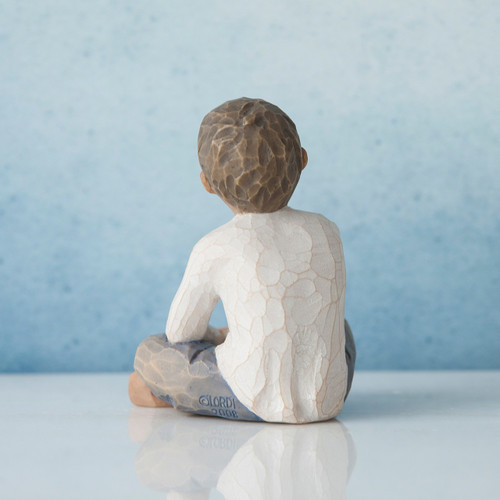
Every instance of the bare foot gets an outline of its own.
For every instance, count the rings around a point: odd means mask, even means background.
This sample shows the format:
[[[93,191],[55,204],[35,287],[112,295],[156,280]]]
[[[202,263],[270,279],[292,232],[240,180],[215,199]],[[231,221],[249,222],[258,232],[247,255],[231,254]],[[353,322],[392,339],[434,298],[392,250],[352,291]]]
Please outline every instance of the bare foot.
[[[128,391],[131,402],[137,406],[150,407],[172,407],[170,404],[165,402],[154,396],[150,390],[141,378],[135,371],[130,375],[129,380]]]

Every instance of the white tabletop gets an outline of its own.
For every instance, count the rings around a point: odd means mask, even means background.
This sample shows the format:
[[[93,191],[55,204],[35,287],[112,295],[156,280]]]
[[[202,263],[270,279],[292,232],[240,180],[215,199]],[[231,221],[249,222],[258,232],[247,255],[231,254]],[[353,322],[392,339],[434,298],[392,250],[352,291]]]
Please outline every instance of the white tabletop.
[[[338,420],[318,424],[294,425],[236,422],[213,418],[184,415],[172,409],[145,409],[132,407],[127,398],[127,374],[0,375],[0,499],[117,499],[140,498],[197,499],[343,499],[500,499],[500,372],[358,372],[344,411]]]

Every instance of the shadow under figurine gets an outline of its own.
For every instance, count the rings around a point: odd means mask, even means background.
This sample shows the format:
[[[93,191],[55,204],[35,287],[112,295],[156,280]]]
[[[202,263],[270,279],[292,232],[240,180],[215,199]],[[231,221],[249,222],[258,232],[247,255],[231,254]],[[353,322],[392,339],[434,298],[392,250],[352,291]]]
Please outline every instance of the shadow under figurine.
[[[170,309],[165,334],[150,336],[139,345],[129,385],[130,401],[139,406],[173,406],[181,411],[241,420],[294,423],[304,423],[331,419],[340,413],[352,382],[356,352],[351,331],[344,319],[345,287],[345,267],[341,239],[337,226],[322,215],[291,209],[287,204],[307,163],[307,153],[301,146],[295,125],[289,117],[277,107],[260,99],[241,98],[224,103],[204,117],[198,137],[198,153],[202,170],[200,177],[206,190],[219,196],[234,213],[232,220],[203,237],[193,249],[182,281]],[[219,299],[223,304],[229,328],[217,329],[207,324]]]

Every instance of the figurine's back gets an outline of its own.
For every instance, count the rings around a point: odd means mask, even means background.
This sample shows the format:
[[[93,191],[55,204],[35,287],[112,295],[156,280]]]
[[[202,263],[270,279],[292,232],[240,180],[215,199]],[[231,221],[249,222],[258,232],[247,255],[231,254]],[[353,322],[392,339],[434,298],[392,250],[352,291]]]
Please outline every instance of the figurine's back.
[[[298,211],[286,207],[272,214],[243,214],[235,216],[229,223],[214,231],[201,240],[198,245],[205,254],[205,269],[211,268],[214,294],[222,299],[228,322],[229,331],[225,342],[216,348],[217,361],[221,372],[241,402],[265,421],[304,422],[329,419],[339,414],[342,408],[347,386],[344,322],[345,272],[342,244],[336,225],[320,215]]]

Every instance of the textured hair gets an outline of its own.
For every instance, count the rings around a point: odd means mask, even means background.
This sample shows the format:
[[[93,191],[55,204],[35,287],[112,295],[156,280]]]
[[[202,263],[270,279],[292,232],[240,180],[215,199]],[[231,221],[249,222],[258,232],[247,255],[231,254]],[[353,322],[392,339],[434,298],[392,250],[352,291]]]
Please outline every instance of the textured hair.
[[[252,99],[244,97],[226,102],[208,113],[202,121],[198,138],[198,154],[201,167],[210,186],[222,199],[242,212],[270,213],[286,206],[299,180],[302,167],[302,156],[299,136],[292,120],[278,107],[261,99]]]

